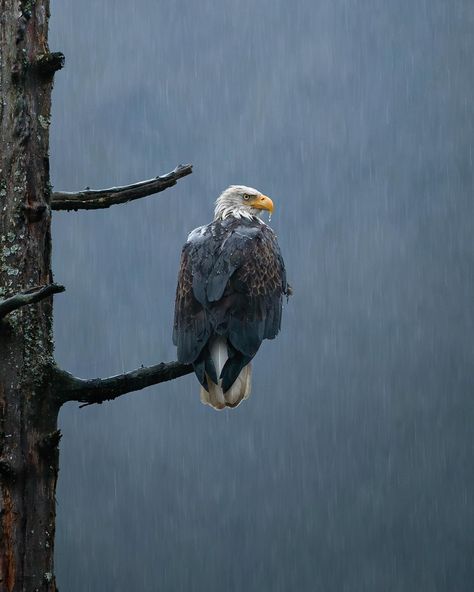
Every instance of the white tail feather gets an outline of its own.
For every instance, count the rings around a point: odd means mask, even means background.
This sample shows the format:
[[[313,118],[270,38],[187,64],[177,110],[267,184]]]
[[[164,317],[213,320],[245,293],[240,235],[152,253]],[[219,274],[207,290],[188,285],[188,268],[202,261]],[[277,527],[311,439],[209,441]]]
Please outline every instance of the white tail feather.
[[[224,337],[217,337],[212,340],[210,347],[210,353],[216,369],[217,375],[219,377],[226,362],[228,358],[227,341]]]
[[[251,365],[250,363],[241,370],[241,371],[235,382],[228,391],[224,393],[221,386],[222,382],[220,378],[217,385],[214,383],[206,373],[209,392],[201,387],[200,395],[202,403],[209,405],[218,410],[228,407],[235,407],[243,400],[249,397],[251,390]],[[216,369],[217,376],[219,377],[228,357],[226,338],[218,337],[213,340],[210,346],[210,353]]]

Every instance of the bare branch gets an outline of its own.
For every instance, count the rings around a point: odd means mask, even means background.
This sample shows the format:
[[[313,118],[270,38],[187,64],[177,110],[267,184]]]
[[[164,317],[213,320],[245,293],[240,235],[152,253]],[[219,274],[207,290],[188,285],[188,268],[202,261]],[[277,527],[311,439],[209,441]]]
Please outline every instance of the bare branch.
[[[67,210],[100,209],[107,208],[113,205],[125,203],[140,198],[158,193],[176,184],[179,179],[192,173],[192,165],[179,165],[171,172],[153,179],[148,180],[129,185],[100,190],[93,190],[87,189],[83,191],[75,193],[65,192],[56,192],[52,194],[51,207],[54,210]]]
[[[36,303],[54,294],[64,292],[65,290],[64,286],[56,284],[52,284],[44,286],[32,288],[28,290],[15,295],[0,302],[0,319],[13,311],[30,304]]]
[[[31,66],[37,70],[41,75],[47,76],[51,76],[57,71],[64,67],[65,60],[65,56],[60,52],[48,52],[42,54],[37,57],[35,61]]]
[[[192,365],[187,365],[175,362],[161,363],[148,367],[144,367],[122,374],[103,379],[80,379],[58,368],[54,368],[54,383],[58,399],[63,403],[70,401],[75,401],[85,404],[80,407],[95,404],[100,404],[106,401],[115,399],[125,394],[145,388],[149,386],[172,380],[191,373],[193,369]]]

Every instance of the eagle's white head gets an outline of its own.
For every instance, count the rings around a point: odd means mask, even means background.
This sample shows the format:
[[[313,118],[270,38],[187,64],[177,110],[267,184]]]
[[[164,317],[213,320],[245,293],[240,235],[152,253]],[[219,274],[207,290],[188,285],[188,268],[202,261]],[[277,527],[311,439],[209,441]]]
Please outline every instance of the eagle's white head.
[[[220,195],[216,201],[215,214],[214,220],[222,220],[229,217],[252,219],[258,219],[263,210],[267,210],[271,214],[273,211],[273,203],[271,199],[253,188],[241,185],[231,185]]]

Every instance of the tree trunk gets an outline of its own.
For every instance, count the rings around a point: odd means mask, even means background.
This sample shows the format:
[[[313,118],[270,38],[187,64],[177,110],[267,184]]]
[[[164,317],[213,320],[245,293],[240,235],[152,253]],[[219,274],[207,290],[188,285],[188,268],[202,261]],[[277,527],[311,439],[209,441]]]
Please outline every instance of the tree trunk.
[[[0,322],[0,592],[56,591],[53,568],[55,491],[58,469],[58,445],[57,417],[59,407],[51,393],[51,369],[53,361],[52,322],[52,303],[50,299],[14,311]],[[29,288],[50,283],[50,194],[48,150],[52,79],[54,70],[60,68],[60,56],[48,53],[47,40],[49,0],[0,0],[0,126],[0,296],[4,297]]]

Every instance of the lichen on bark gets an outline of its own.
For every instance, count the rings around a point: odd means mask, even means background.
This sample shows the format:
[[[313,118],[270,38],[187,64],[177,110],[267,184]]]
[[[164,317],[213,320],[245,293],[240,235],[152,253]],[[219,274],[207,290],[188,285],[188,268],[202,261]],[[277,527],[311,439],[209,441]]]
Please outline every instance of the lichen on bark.
[[[55,503],[54,497],[58,464],[57,441],[45,448],[48,435],[57,431],[58,404],[51,395],[50,372],[53,357],[52,330],[52,308],[50,299],[13,311],[0,321],[0,590],[10,592],[29,590],[52,592],[56,590],[53,572],[53,550]],[[32,67],[37,57],[48,53],[47,40],[48,0],[21,2],[17,0],[3,0],[0,18],[0,86],[2,98],[0,116],[0,293],[2,299],[35,286],[51,283],[50,250],[50,187],[48,158],[50,105],[52,78]]]

